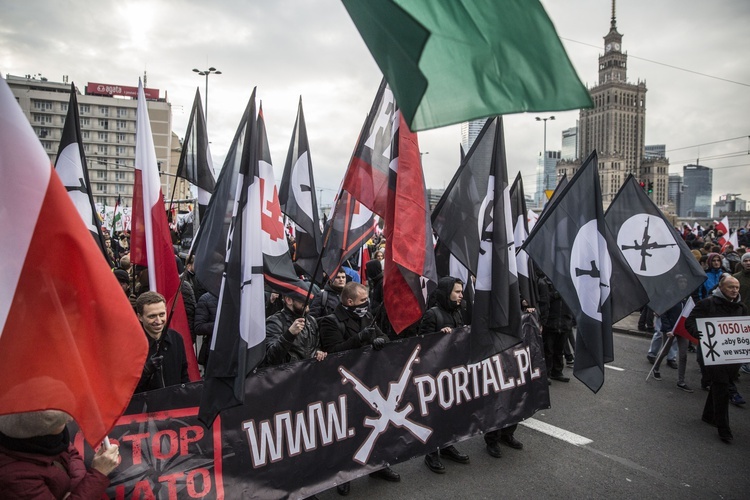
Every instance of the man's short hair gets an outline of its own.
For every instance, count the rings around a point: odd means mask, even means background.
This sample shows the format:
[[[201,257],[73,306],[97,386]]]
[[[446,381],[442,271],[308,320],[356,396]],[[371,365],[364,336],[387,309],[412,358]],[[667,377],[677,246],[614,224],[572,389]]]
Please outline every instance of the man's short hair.
[[[365,286],[359,283],[353,282],[348,282],[344,287],[341,293],[340,299],[342,303],[344,303],[349,300],[355,300],[359,294],[361,290],[368,290]]]
[[[166,300],[162,295],[157,292],[151,291],[146,291],[139,296],[136,301],[136,310],[137,314],[142,315],[143,311],[145,305],[157,304],[162,302],[166,304]]]

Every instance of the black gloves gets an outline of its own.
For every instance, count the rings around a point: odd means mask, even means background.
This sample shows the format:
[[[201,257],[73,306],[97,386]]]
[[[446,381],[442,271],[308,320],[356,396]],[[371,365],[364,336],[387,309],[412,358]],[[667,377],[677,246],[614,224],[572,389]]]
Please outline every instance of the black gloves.
[[[388,343],[388,339],[383,337],[377,337],[372,340],[372,346],[374,350],[380,350]]]
[[[376,335],[376,331],[374,327],[368,327],[358,333],[358,337],[361,344],[367,344],[371,342]]]
[[[143,371],[144,375],[149,377],[159,370],[160,370],[163,362],[163,355],[152,355],[147,361],[144,367]]]

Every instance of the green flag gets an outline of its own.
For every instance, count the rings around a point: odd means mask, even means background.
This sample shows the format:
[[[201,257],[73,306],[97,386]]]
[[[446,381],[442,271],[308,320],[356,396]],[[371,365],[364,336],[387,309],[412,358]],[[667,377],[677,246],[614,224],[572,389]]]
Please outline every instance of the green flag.
[[[559,39],[552,23],[538,0],[342,0],[346,8],[394,93],[403,115],[412,131],[424,130],[484,117],[520,112],[557,111],[593,107],[589,93],[578,77]]]

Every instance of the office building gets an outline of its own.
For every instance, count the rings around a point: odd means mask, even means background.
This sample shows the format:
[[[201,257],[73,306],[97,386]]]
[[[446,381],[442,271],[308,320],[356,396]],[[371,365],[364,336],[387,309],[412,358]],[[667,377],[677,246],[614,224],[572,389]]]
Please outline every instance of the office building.
[[[683,167],[682,194],[680,198],[680,210],[678,214],[681,217],[700,218],[709,218],[712,214],[712,171],[709,167],[691,164]]]

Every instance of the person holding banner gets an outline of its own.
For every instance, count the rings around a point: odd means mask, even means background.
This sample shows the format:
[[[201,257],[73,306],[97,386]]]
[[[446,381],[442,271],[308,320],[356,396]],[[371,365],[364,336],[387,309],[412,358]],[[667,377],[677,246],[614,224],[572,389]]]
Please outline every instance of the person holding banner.
[[[369,299],[367,287],[357,282],[348,282],[342,289],[339,303],[331,314],[319,319],[319,326],[322,350],[328,353],[339,352],[352,349],[356,349],[370,345],[376,350],[382,349],[389,341],[388,337],[378,328],[372,315],[369,310]],[[401,481],[400,475],[387,466],[371,474],[371,476],[393,482]],[[337,485],[337,492],[343,496],[348,495],[350,491],[350,482]]]
[[[719,438],[726,443],[732,443],[733,436],[729,425],[729,415],[728,408],[730,400],[730,386],[738,373],[740,364],[721,364],[713,365],[705,364],[705,370],[710,386],[709,392],[703,411],[702,420],[718,428]],[[720,278],[718,286],[709,297],[698,302],[686,321],[686,327],[692,336],[700,339],[701,335],[698,329],[696,319],[701,318],[720,318],[740,316],[747,316],[748,312],[747,308],[740,299],[740,285],[738,280],[729,274],[725,274]]]
[[[118,445],[101,446],[92,460],[91,466],[88,470],[82,458],[71,441],[66,424],[73,419],[67,413],[56,410],[46,410],[0,416],[0,491],[3,498],[28,499],[65,498],[69,500],[103,498],[110,483],[107,477],[118,465],[120,460]]]

